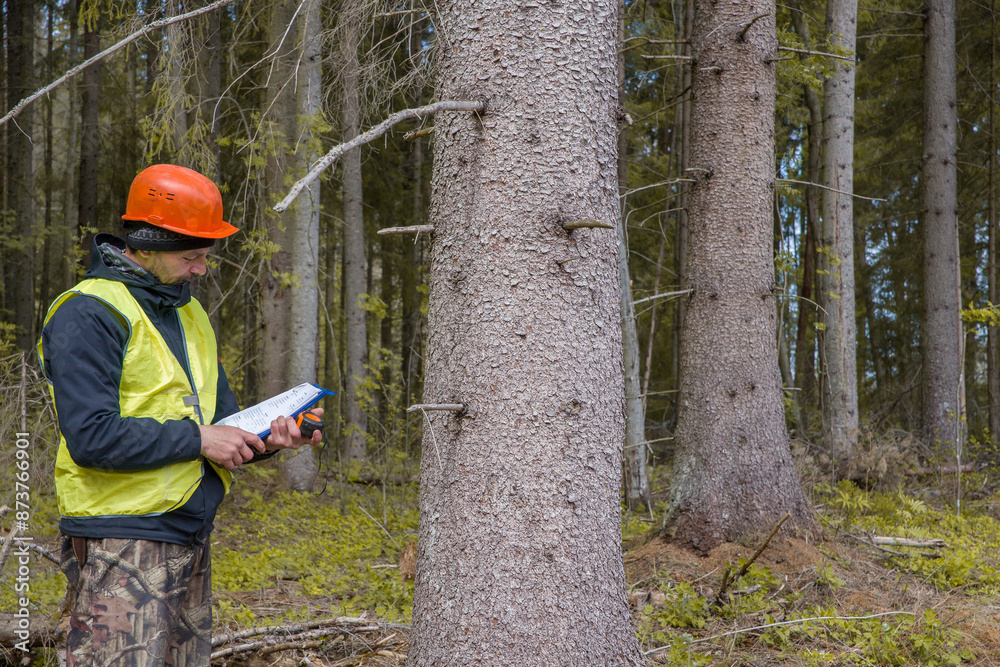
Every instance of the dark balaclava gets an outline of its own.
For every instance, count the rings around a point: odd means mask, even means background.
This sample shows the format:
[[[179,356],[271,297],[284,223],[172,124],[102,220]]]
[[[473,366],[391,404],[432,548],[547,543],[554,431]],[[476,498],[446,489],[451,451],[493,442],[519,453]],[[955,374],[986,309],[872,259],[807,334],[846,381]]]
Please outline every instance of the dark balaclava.
[[[125,220],[123,224],[124,228],[124,239],[127,246],[135,250],[154,251],[183,251],[211,247],[215,239],[197,237],[185,235],[143,222]]]

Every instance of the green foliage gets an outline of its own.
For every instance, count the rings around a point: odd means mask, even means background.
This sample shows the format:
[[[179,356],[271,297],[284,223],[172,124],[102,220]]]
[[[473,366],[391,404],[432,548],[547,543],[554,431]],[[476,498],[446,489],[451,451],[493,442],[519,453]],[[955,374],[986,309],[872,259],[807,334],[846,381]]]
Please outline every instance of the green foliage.
[[[905,556],[888,556],[894,566],[913,573],[940,588],[964,587],[968,593],[993,595],[1000,592],[1000,525],[991,515],[978,513],[973,507],[958,513],[936,509],[900,491],[889,493],[874,493],[862,491],[849,482],[841,482],[838,486],[818,485],[817,492],[835,513],[830,516],[830,522],[844,530],[922,539],[942,539],[949,545],[933,558],[921,554],[929,549],[893,547],[894,551],[906,552]]]
[[[765,645],[795,653],[796,641],[824,639],[851,649],[835,656],[824,652],[821,656],[808,649],[809,664],[824,664],[811,661],[820,658],[839,664],[866,665],[920,665],[935,667],[942,665],[956,665],[976,659],[968,648],[958,648],[959,633],[942,625],[930,609],[925,611],[920,622],[916,623],[912,614],[874,615],[867,617],[842,617],[831,607],[813,607],[793,616],[790,620],[803,619],[801,623],[776,626],[767,629],[760,639]],[[765,624],[775,624],[775,618],[765,614]]]
[[[677,628],[703,628],[709,615],[709,603],[688,583],[683,582],[667,587],[662,592],[667,596],[662,609],[656,609],[651,605],[647,605],[643,613],[648,616],[656,623],[662,626]]]
[[[353,614],[369,609],[383,619],[408,620],[412,607],[412,582],[403,582],[397,569],[384,567],[386,559],[393,563],[398,557],[400,546],[393,536],[415,532],[417,517],[414,499],[404,507],[382,506],[380,495],[350,497],[341,509],[329,497],[300,493],[279,493],[266,499],[259,491],[247,490],[233,503],[227,503],[221,510],[217,537],[225,546],[218,548],[213,557],[213,583],[218,591],[250,591],[273,587],[278,580],[296,580],[303,594],[335,599],[340,613]],[[248,623],[245,613],[231,602],[225,612],[237,623]],[[384,527],[372,517],[384,514]]]

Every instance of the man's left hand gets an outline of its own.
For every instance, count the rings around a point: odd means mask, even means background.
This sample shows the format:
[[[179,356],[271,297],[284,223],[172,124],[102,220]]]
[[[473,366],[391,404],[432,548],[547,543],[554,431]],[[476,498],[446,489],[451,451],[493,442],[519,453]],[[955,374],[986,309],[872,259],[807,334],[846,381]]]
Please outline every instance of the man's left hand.
[[[266,446],[268,450],[283,449],[297,449],[306,443],[317,447],[322,441],[322,433],[318,431],[314,432],[311,439],[303,438],[294,418],[281,416],[271,422],[271,433],[265,441]],[[318,416],[322,416],[324,408],[314,408],[309,410]]]

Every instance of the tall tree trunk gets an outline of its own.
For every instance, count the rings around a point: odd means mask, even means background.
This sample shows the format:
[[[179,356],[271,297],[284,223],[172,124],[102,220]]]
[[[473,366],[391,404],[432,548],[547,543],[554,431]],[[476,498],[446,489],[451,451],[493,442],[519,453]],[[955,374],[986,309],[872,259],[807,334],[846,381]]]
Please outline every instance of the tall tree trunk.
[[[820,260],[823,288],[819,294],[825,315],[823,343],[825,347],[823,418],[823,439],[834,463],[834,474],[839,479],[847,478],[858,436],[858,410],[853,242],[853,171],[855,63],[838,60],[832,74],[826,79],[824,91],[823,152],[823,213]],[[827,7],[827,34],[831,43],[853,54],[856,46],[857,0],[829,0]]]
[[[685,96],[681,104],[679,133],[680,141],[680,161],[679,178],[689,179],[691,129],[692,97],[692,70],[694,66],[693,61],[685,60],[682,65],[681,94]],[[679,285],[686,284],[689,237],[689,194],[690,184],[685,180],[679,184],[681,192],[678,205],[675,248],[676,270]],[[680,342],[685,326],[687,301],[682,298],[676,300],[676,314],[674,324],[673,352],[672,357],[673,377],[679,384],[680,376]],[[689,60],[691,56],[691,35],[695,0],[682,0],[683,16],[680,24],[684,35],[680,54]]]
[[[77,235],[82,240],[88,238],[97,227],[96,212],[98,192],[99,108],[99,77],[100,63],[98,62],[84,70],[80,76],[81,107],[79,181],[77,203],[78,208]],[[100,19],[83,25],[83,59],[86,60],[96,55],[100,50]],[[85,241],[82,247],[90,248]],[[84,257],[84,264],[88,260]]]
[[[989,175],[988,192],[988,298],[990,304],[997,304],[998,294],[997,277],[997,226],[1000,222],[997,218],[995,173],[997,144],[996,139],[995,109],[996,71],[995,66],[997,37],[995,11],[991,2],[990,16],[991,28],[990,81],[988,98],[989,112],[989,154],[988,171]],[[1000,337],[997,326],[988,326],[987,363],[990,442],[994,449],[1000,444]]]
[[[924,97],[923,145],[924,309],[922,348],[923,366],[924,434],[928,444],[941,449],[947,457],[961,452],[961,326],[959,313],[960,271],[958,251],[957,196],[957,116],[955,42],[955,0],[927,0],[925,4]]]
[[[814,332],[817,311],[814,290],[817,281],[816,266],[816,241],[820,224],[820,189],[810,184],[805,191],[806,202],[802,257],[802,279],[799,289],[798,317],[795,349],[797,400],[801,413],[816,407],[815,346],[816,338]],[[821,100],[815,88],[807,84],[803,86],[806,105],[808,110],[806,180],[810,183],[818,183],[820,179],[823,124]],[[807,50],[813,48],[808,24],[801,9],[793,10],[790,14],[794,28]]]
[[[293,287],[291,291],[288,369],[288,380],[290,385],[317,381],[319,354],[319,312],[320,180],[315,180],[297,199],[293,214],[291,236],[292,246],[289,250],[294,254]],[[317,128],[321,126],[322,81],[321,76],[322,57],[321,52],[321,0],[308,0],[302,9],[298,20],[301,54],[296,82],[297,114],[301,125],[296,143],[297,173],[305,174],[319,156],[316,150],[319,140]],[[310,445],[293,454],[285,453],[281,466],[284,480],[289,488],[302,491],[310,490],[318,470],[314,451]]]
[[[185,82],[185,61],[192,58],[192,47],[189,37],[190,26],[181,21],[167,26],[164,30],[166,41],[166,75],[169,97],[167,122],[170,126],[172,150],[170,152],[171,160],[181,165],[198,170],[202,168],[195,159],[196,149],[185,140],[188,130],[188,120],[187,111],[188,103]],[[180,0],[166,0],[166,16],[173,17],[183,13]]]
[[[624,465],[625,496],[627,505],[630,509],[640,509],[650,505],[650,488],[646,464],[645,423],[644,400],[640,384],[639,351],[635,311],[632,300],[628,239],[625,211],[618,222],[619,238],[619,271],[622,326],[626,417]],[[618,178],[620,195],[627,191],[627,128],[623,126],[618,133]],[[619,100],[624,98],[625,76],[625,53],[619,52],[618,59]],[[618,44],[624,44],[624,0],[619,0]]]
[[[5,125],[7,154],[6,167],[6,185],[9,207],[14,225],[13,250],[7,254],[5,266],[6,307],[12,311],[12,322],[16,327],[16,344],[23,350],[29,350],[34,342],[34,281],[35,185],[33,152],[34,112],[29,104],[15,121]],[[34,29],[36,3],[32,0],[8,3],[7,16],[8,27],[7,44],[7,108],[10,109],[34,91]]]
[[[360,301],[367,292],[367,266],[361,161],[361,150],[352,150],[343,157],[344,251],[346,343],[345,374],[346,385],[345,402],[344,461],[349,462],[365,461],[368,425],[361,395],[368,361],[367,314]],[[360,107],[358,50],[359,10],[357,0],[344,3],[343,18],[344,23],[341,45],[343,60],[342,114],[344,129],[344,142],[360,134]]]
[[[663,529],[677,544],[705,552],[719,544],[769,529],[786,511],[803,530],[813,527],[813,517],[792,463],[784,417],[776,345],[776,321],[772,221],[776,37],[774,0],[696,0],[691,43],[695,63],[692,90],[690,177],[698,179],[691,187],[689,202],[690,236],[685,288],[691,289],[681,344],[680,408],[673,481]]]
[[[262,266],[260,315],[261,321],[262,396],[268,397],[288,389],[290,385],[289,369],[292,350],[291,331],[291,276],[296,268],[292,258],[296,252],[293,233],[298,206],[279,214],[269,210],[265,219],[269,239],[277,246]],[[297,136],[297,104],[295,88],[296,31],[292,23],[298,0],[277,0],[271,4],[268,38],[271,50],[274,54],[263,107],[268,113],[262,120],[272,141],[268,156],[265,176],[268,196],[271,202],[277,201],[286,192],[285,178],[298,167],[293,147]]]
[[[437,2],[442,40],[438,99],[488,99],[484,114],[437,114],[431,214],[435,227],[430,263],[430,294],[424,403],[464,403],[461,413],[427,412],[421,461],[420,535],[409,664],[419,667],[488,663],[495,665],[642,665],[624,594],[619,495],[624,424],[617,234],[613,230],[563,230],[562,222],[596,219],[614,225],[619,219],[615,126],[618,110],[616,66],[617,1],[542,3],[518,10],[499,0]]]

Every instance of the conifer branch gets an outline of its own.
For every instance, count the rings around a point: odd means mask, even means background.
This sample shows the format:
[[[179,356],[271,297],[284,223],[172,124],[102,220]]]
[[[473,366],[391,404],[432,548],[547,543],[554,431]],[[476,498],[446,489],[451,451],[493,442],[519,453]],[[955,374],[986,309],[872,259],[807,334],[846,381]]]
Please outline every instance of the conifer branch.
[[[404,110],[391,115],[380,124],[344,143],[333,147],[313,165],[308,174],[293,185],[283,200],[273,207],[276,212],[282,212],[290,206],[301,192],[313,182],[340,157],[348,151],[359,146],[369,143],[385,134],[390,128],[402,121],[425,116],[444,110],[481,112],[484,108],[484,102],[462,101],[443,101],[421,107]]]
[[[138,31],[129,35],[107,49],[90,58],[69,70],[59,78],[19,102],[4,116],[0,120],[0,127],[21,113],[24,107],[53,90],[95,63],[118,51],[139,38],[156,30],[181,21],[196,17],[232,3],[237,0],[218,0],[210,4],[183,14],[154,21]]]

